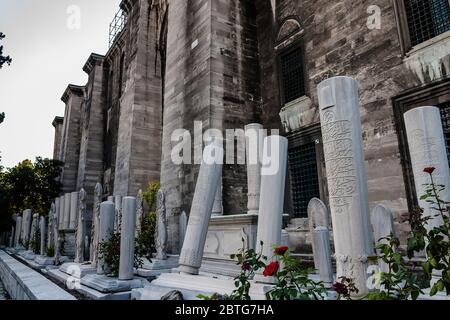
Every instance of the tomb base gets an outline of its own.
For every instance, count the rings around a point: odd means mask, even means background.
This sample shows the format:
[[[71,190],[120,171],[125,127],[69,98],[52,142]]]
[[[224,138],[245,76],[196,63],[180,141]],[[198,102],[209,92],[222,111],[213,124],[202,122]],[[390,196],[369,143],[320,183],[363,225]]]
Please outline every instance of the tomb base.
[[[89,274],[95,274],[97,271],[97,269],[92,267],[91,264],[68,263],[66,263],[62,264],[59,269],[62,272],[67,274],[75,278],[80,279]]]
[[[141,289],[132,290],[131,297],[132,300],[161,300],[162,297],[173,290],[179,291],[183,294],[184,300],[201,300],[198,296],[200,295],[211,296],[216,293],[223,295],[229,295],[235,288],[233,278],[216,278],[200,275],[187,275],[175,273],[170,274],[163,274],[149,285]],[[265,294],[273,287],[254,283],[252,285],[250,294],[253,300],[266,300]]]
[[[44,256],[40,256],[40,255],[35,258],[34,262],[39,265],[44,267],[52,265],[54,265],[54,258]]]
[[[133,289],[141,288],[145,286],[149,282],[144,279],[140,278],[136,278],[132,280],[123,281],[116,278],[109,277],[102,275],[93,274],[89,274],[81,279],[81,284],[89,288],[93,289],[102,293],[116,293],[130,291]]]
[[[36,258],[36,254],[32,251],[28,250],[26,251],[21,251],[19,254],[19,256],[26,260],[34,260]]]
[[[164,273],[171,273],[171,270],[178,267],[179,255],[169,255],[167,260],[152,259],[152,263],[148,259],[144,259],[144,263],[142,268],[137,269],[137,275],[144,277],[153,277],[158,276]]]

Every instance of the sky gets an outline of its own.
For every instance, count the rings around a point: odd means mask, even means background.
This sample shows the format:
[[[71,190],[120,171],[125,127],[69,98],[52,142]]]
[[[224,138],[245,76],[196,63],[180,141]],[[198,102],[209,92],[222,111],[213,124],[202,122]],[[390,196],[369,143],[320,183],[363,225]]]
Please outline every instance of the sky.
[[[87,75],[81,70],[91,53],[105,54],[108,49],[109,24],[118,10],[120,0],[0,0],[0,31],[7,36],[1,43],[4,47],[3,54],[10,55],[13,60],[11,66],[4,66],[0,71],[0,113],[5,111],[6,119],[0,126],[0,147],[1,165],[11,167],[26,159],[34,160],[37,156],[53,158],[54,129],[51,123],[56,116],[64,116],[64,105],[61,98],[68,84],[85,85],[87,81]]]

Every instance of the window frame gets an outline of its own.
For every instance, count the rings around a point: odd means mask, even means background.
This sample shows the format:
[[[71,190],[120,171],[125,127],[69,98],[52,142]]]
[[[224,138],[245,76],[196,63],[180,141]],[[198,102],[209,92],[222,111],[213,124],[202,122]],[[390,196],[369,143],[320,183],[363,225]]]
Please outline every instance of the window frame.
[[[450,101],[450,79],[446,79],[423,87],[410,89],[392,99],[394,110],[394,119],[398,138],[400,159],[402,168],[407,201],[410,212],[418,206],[418,200],[416,194],[415,182],[414,178],[404,120],[404,114],[408,111],[421,106],[436,106]]]
[[[316,148],[316,156],[317,172],[319,184],[320,199],[328,206],[329,201],[329,197],[326,170],[321,127],[320,123],[308,126],[301,130],[286,136],[289,142],[288,153],[292,149],[300,147],[306,144],[313,143],[314,141]],[[289,191],[289,198],[291,214],[292,218],[296,218],[293,206],[293,197],[292,192],[293,190],[291,174],[291,164],[288,162],[288,179],[287,179]]]
[[[299,39],[294,42],[286,47],[282,49],[277,50],[277,54],[276,61],[277,64],[279,89],[280,94],[281,108],[282,108],[291,103],[303,97],[308,95],[307,74],[305,54],[305,47],[302,39]],[[285,95],[285,91],[282,70],[282,57],[283,57],[297,50],[299,50],[301,54],[303,68],[303,72],[302,76],[304,87],[304,91],[303,96],[297,98],[291,101],[286,102]]]
[[[414,46],[412,46],[411,35],[409,29],[408,19],[406,13],[405,0],[392,0],[395,14],[396,18],[398,33],[400,41],[400,44],[403,55],[405,55],[413,49],[415,48],[419,48],[427,46],[435,41],[436,38],[442,35],[450,32],[448,31]],[[450,0],[448,0],[449,4],[450,6]]]

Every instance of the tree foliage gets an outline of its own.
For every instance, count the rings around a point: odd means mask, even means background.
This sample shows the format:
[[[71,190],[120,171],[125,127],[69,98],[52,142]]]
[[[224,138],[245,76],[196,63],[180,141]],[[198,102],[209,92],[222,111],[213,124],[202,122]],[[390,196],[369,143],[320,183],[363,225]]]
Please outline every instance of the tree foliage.
[[[31,209],[36,213],[44,215],[49,212],[52,200],[58,196],[61,189],[61,185],[57,179],[60,174],[63,163],[56,160],[45,159],[38,157],[34,163],[29,160],[25,160],[14,167],[5,170],[0,167],[0,231],[6,231],[10,229],[11,219],[13,214],[22,212],[26,209]]]
[[[0,69],[2,68],[4,64],[6,64],[10,65],[12,61],[11,57],[9,56],[4,56],[3,53],[3,45],[0,45]],[[5,36],[1,31],[0,33],[0,40],[2,40],[6,37]],[[1,124],[1,120],[0,122]]]

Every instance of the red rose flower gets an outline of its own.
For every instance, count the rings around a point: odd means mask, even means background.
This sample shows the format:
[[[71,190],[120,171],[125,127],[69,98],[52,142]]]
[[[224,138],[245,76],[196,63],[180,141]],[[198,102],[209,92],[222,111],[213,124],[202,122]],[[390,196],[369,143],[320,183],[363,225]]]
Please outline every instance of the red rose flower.
[[[424,169],[424,172],[430,174],[432,174],[435,170],[437,168],[433,167],[428,167]]]
[[[277,255],[283,256],[289,249],[289,247],[285,246],[279,246],[281,247],[277,247],[274,252]]]
[[[275,261],[266,266],[266,267],[263,273],[264,276],[267,277],[273,276],[278,272],[279,268],[279,262]]]
[[[349,291],[346,285],[342,283],[337,282],[335,283],[334,283],[332,287],[338,294],[343,295],[348,295]]]

